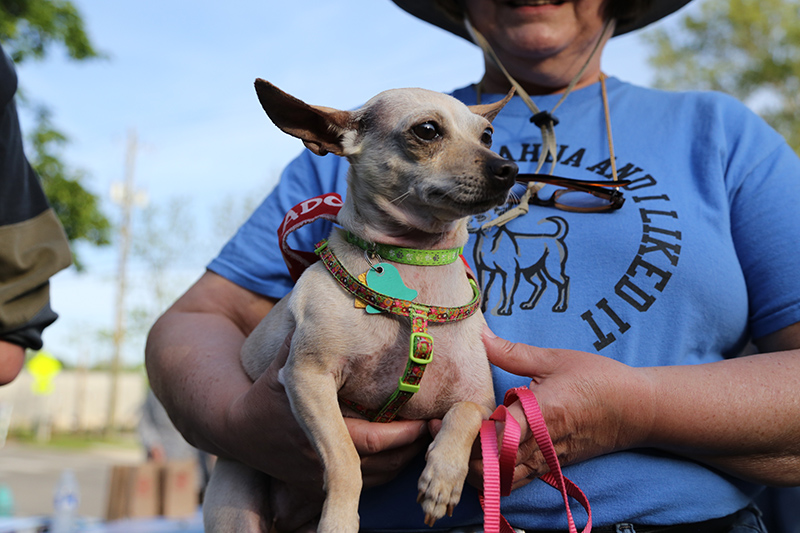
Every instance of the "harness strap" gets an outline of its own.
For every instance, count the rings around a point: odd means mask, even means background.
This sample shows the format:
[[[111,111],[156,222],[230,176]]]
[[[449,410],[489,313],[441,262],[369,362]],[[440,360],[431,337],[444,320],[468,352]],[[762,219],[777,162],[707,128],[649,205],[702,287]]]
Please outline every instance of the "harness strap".
[[[510,494],[520,434],[519,425],[513,417],[508,415],[507,406],[516,400],[520,401],[532,432],[550,470],[539,478],[543,481],[561,492],[566,509],[569,532],[577,533],[569,503],[569,496],[575,499],[587,511],[588,519],[582,533],[591,533],[592,515],[588,498],[574,483],[563,475],[554,447],[535,396],[526,386],[507,390],[503,405],[499,406],[489,420],[483,422],[480,432],[482,453],[484,466],[484,489],[480,499],[484,512],[484,533],[514,533],[513,529],[500,512],[500,496]],[[505,421],[505,429],[501,447],[498,449],[495,425]]]
[[[343,399],[343,403],[374,422],[388,422],[394,420],[401,409],[418,390],[426,367],[433,357],[433,339],[427,332],[429,322],[447,322],[463,320],[476,312],[480,303],[480,292],[474,279],[468,274],[474,297],[467,305],[460,307],[447,307],[429,306],[391,297],[374,291],[350,273],[340,262],[328,245],[326,239],[317,244],[316,252],[327,269],[343,288],[361,300],[383,311],[410,318],[411,328],[409,354],[405,370],[399,380],[398,387],[378,411],[372,411],[365,407]]]

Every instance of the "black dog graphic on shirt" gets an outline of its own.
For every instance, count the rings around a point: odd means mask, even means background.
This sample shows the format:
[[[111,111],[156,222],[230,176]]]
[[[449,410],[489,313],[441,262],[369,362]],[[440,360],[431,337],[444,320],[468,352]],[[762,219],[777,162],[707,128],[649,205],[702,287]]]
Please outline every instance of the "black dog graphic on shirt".
[[[491,218],[486,215],[478,215],[471,220],[469,231],[477,236],[474,251],[474,261],[478,283],[485,293],[482,305],[484,313],[493,288],[500,281],[500,300],[492,313],[506,316],[511,314],[518,291],[522,288],[521,281],[526,281],[532,288],[531,294],[519,307],[524,310],[534,309],[547,289],[549,280],[556,286],[558,293],[552,311],[559,313],[567,311],[569,298],[569,278],[565,272],[568,251],[565,241],[569,229],[566,220],[558,216],[545,217],[538,223],[554,226],[553,232],[523,233],[512,231],[505,225],[483,229],[479,227]]]

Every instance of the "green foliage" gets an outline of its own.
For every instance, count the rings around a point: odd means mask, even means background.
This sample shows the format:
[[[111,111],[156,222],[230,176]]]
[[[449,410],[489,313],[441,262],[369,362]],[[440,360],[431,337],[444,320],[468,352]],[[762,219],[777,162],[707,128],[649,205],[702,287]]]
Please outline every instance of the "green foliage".
[[[36,128],[30,136],[32,152],[28,154],[31,163],[41,179],[44,191],[65,229],[69,241],[83,240],[94,245],[106,245],[110,243],[111,224],[101,209],[99,198],[85,188],[82,183],[85,177],[84,171],[69,168],[63,161],[58,149],[67,143],[67,137],[52,126],[47,111],[41,109]],[[74,264],[81,271],[82,265],[79,257],[74,256]]]
[[[800,41],[800,0],[704,0],[686,15],[675,30],[664,29],[644,34],[643,37],[653,49],[650,60],[656,71],[655,85],[666,89],[693,89],[722,91],[732,95],[749,105],[786,138],[790,145],[800,154]]]
[[[52,43],[62,43],[71,58],[81,60],[98,56],[85,31],[82,17],[71,1],[62,0],[0,0],[0,38],[13,60],[18,63],[32,57],[39,59],[43,58]]]

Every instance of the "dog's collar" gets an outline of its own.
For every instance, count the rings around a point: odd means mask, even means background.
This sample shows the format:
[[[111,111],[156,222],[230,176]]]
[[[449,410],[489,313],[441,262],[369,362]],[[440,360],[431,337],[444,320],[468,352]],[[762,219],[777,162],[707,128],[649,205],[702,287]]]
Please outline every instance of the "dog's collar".
[[[384,259],[398,263],[417,266],[438,266],[449,265],[456,261],[463,252],[463,247],[438,250],[430,250],[406,248],[385,244],[368,242],[349,231],[345,233],[345,237],[348,242],[370,253],[374,253]]]
[[[330,272],[343,288],[368,304],[383,311],[408,317],[415,313],[422,315],[429,321],[438,322],[446,322],[462,320],[470,316],[476,312],[480,304],[480,291],[474,279],[468,276],[473,292],[473,297],[469,303],[464,306],[458,307],[430,306],[396,298],[376,292],[361,282],[343,266],[328,245],[327,238],[317,244],[315,251]]]
[[[383,311],[411,318],[411,326],[410,347],[407,365],[396,390],[379,411],[373,411],[343,399],[345,404],[375,422],[388,422],[396,418],[401,407],[419,390],[421,380],[426,366],[433,358],[433,339],[427,332],[428,322],[449,322],[462,320],[476,313],[480,304],[480,289],[472,276],[466,271],[473,291],[473,298],[466,306],[454,307],[430,306],[396,298],[374,291],[354,276],[343,266],[329,246],[326,239],[317,244],[315,251],[327,269],[342,287],[357,298],[374,307]]]

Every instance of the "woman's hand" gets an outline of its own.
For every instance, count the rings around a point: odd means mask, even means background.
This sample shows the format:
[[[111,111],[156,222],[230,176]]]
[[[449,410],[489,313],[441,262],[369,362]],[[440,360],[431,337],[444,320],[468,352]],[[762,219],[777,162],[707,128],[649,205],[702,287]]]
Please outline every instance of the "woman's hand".
[[[24,348],[18,345],[0,340],[0,386],[5,385],[11,382],[17,377],[23,366],[25,352]]]
[[[352,418],[346,418],[345,420],[356,448],[361,458],[361,470],[365,489],[391,481],[417,456],[425,450],[431,441],[425,421],[413,420],[405,420],[381,423]]]
[[[530,389],[535,393],[560,462],[564,465],[576,463],[601,455],[636,446],[644,441],[649,432],[654,416],[652,385],[638,370],[600,355],[576,351],[544,349],[500,339],[487,328],[484,332],[484,342],[490,362],[506,371],[531,378]],[[515,472],[513,488],[517,488],[546,473],[549,469],[533,437],[518,400],[508,410],[521,425],[522,434]],[[482,474],[482,462],[475,459],[471,464],[473,472],[471,482],[475,483]]]
[[[596,354],[567,350],[544,349],[503,340],[485,329],[484,340],[490,362],[512,373],[532,377],[530,388],[537,398],[561,464],[568,465],[620,450],[649,447],[686,457],[745,480],[761,484],[796,485],[800,482],[800,404],[796,401],[800,372],[800,326],[798,322],[756,342],[765,353],[702,364],[634,368]],[[515,487],[519,487],[548,470],[517,403],[509,408],[524,430],[515,473]],[[471,482],[475,483],[482,470],[481,462],[473,461]]]

